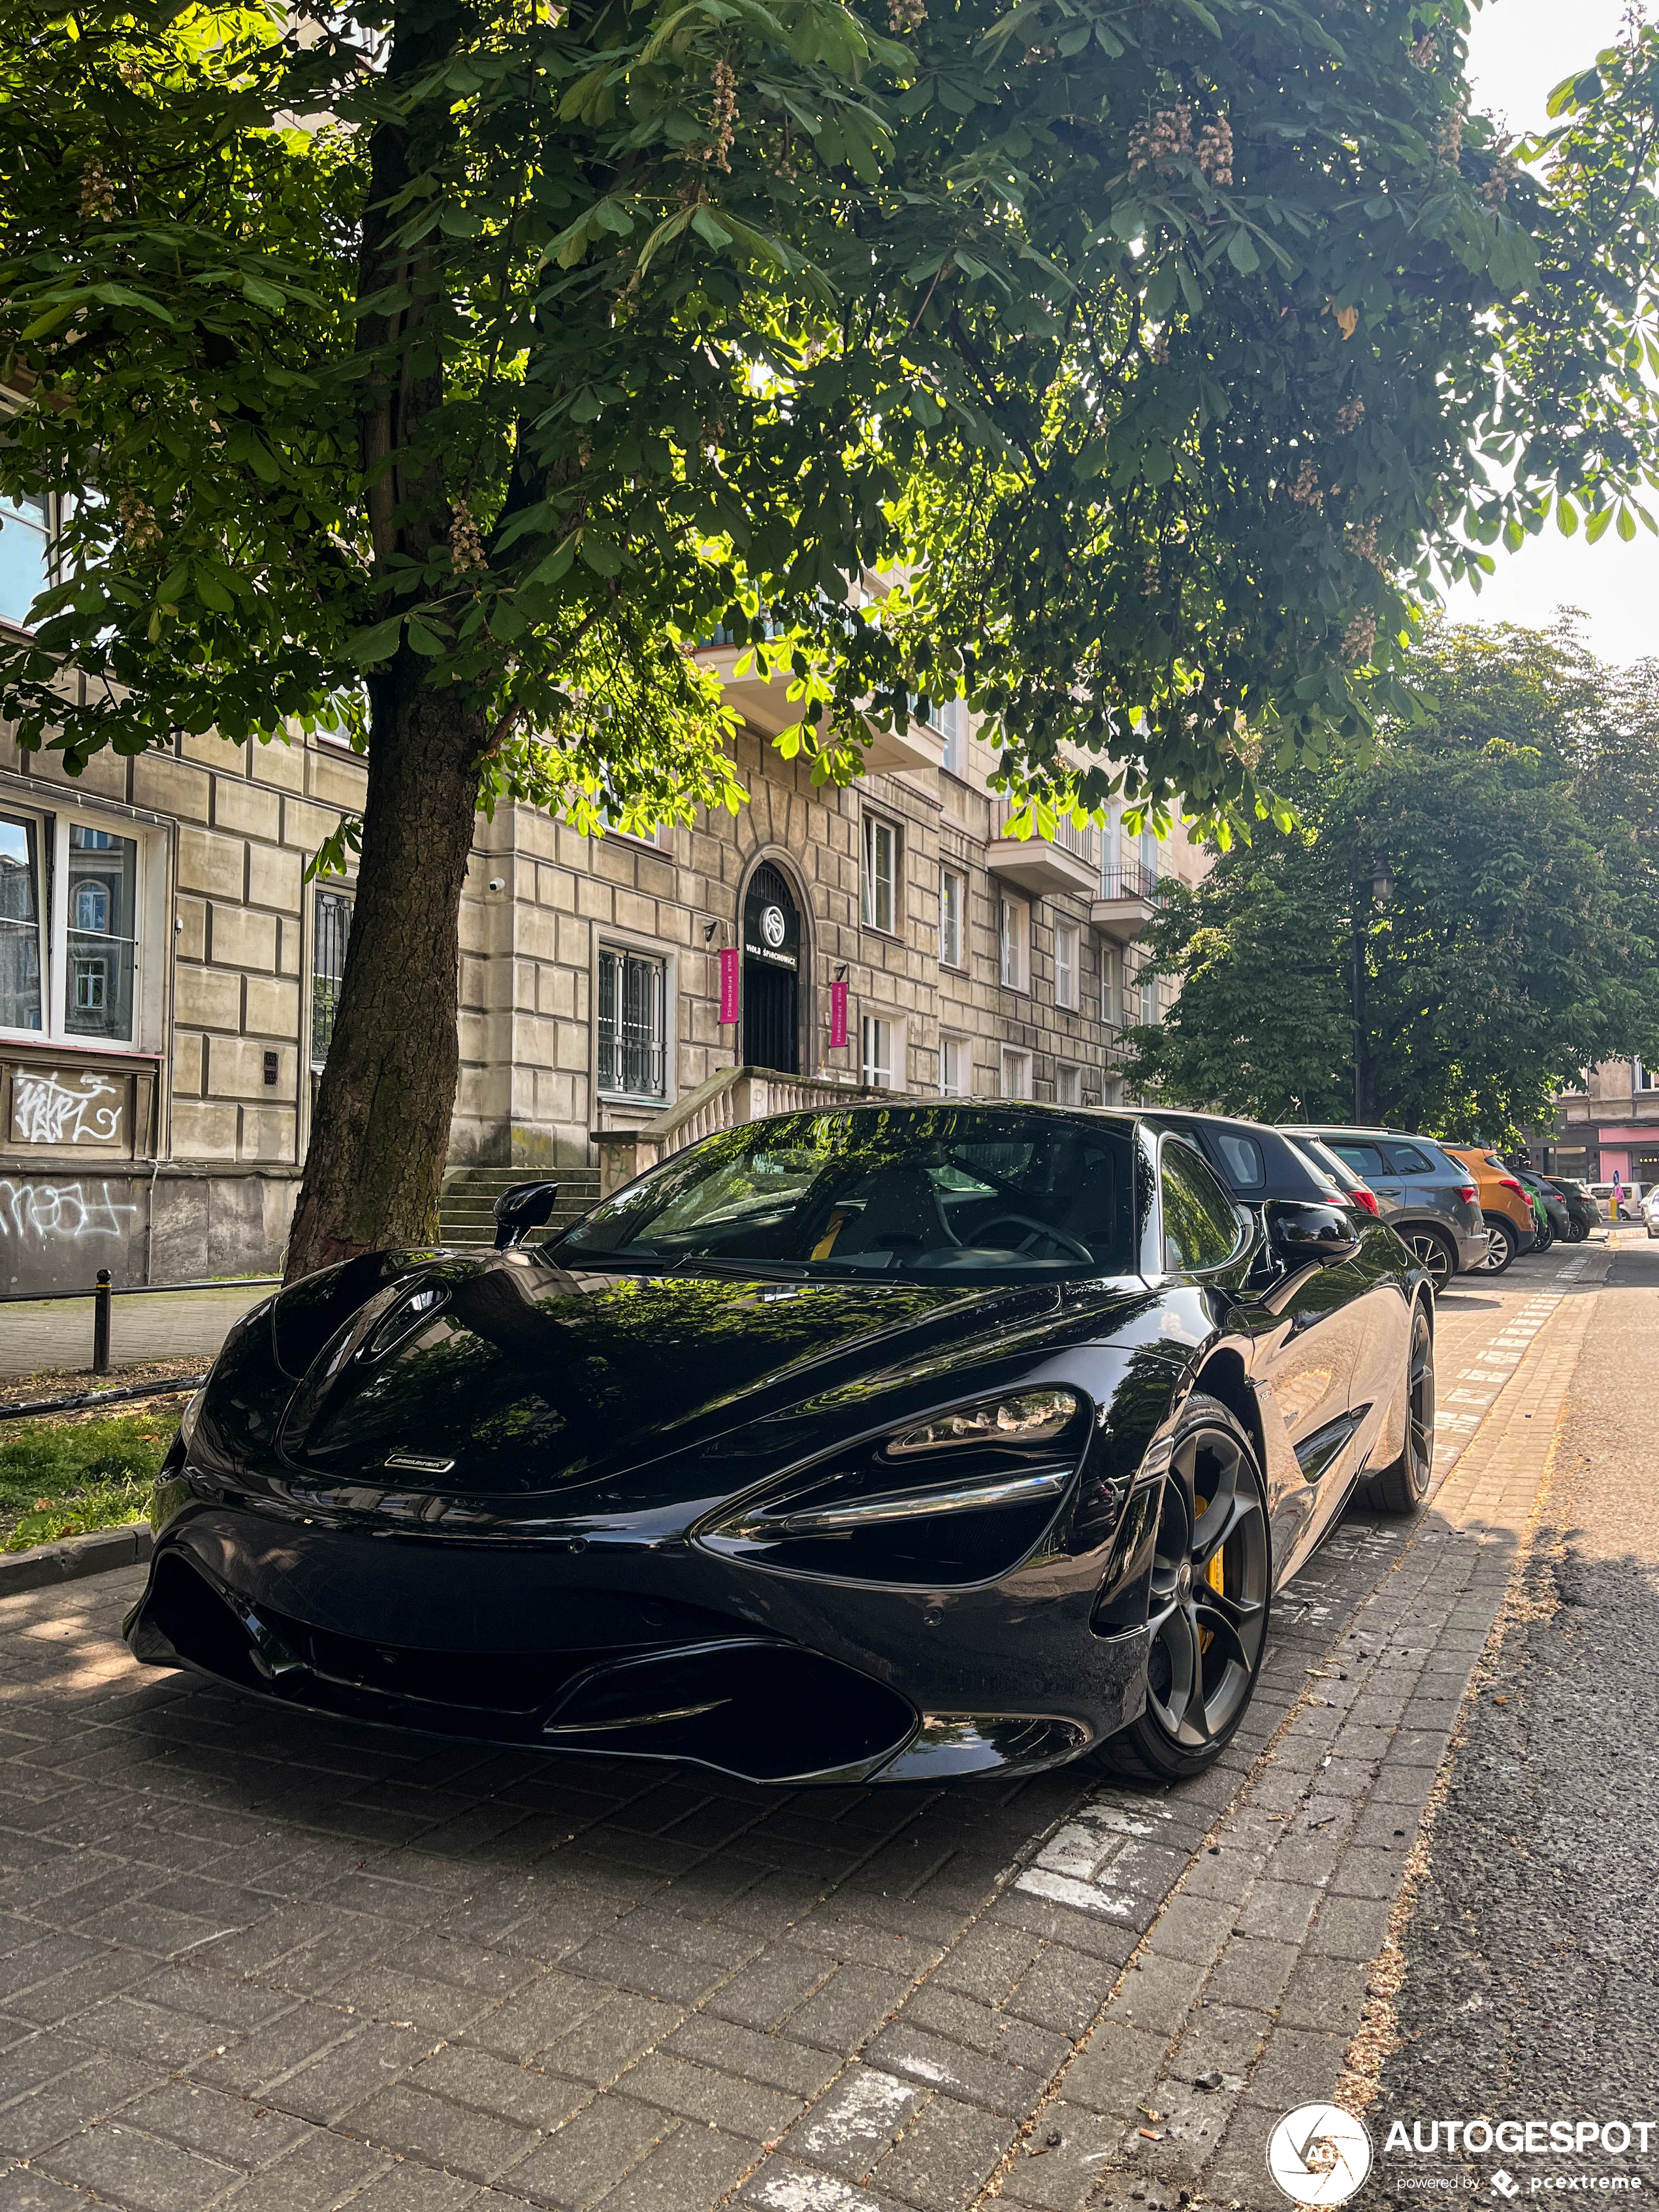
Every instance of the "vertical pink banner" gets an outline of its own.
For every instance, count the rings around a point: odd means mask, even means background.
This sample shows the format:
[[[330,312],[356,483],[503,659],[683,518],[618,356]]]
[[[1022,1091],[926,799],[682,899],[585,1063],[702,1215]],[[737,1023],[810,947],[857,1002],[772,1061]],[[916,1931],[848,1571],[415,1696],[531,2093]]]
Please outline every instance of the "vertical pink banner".
[[[726,947],[720,951],[720,1007],[719,1020],[721,1025],[736,1024],[739,1018],[739,956],[736,947]]]
[[[848,985],[845,980],[836,980],[830,985],[830,1049],[843,1048],[848,1044]]]

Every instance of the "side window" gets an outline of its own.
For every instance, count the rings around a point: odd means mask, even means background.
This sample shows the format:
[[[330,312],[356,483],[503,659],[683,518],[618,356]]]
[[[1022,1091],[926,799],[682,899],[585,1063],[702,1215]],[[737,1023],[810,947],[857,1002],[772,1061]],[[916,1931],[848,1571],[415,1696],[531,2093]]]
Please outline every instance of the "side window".
[[[1165,1138],[1161,1154],[1160,1176],[1163,1211],[1164,1265],[1171,1271],[1205,1270],[1224,1265],[1238,1249],[1244,1236],[1242,1218],[1211,1170],[1196,1152],[1177,1139]]]
[[[1211,1145],[1220,1159],[1228,1179],[1236,1190],[1261,1190],[1267,1180],[1261,1145],[1254,1139],[1237,1132],[1212,1129],[1208,1133]]]
[[[1388,1142],[1380,1147],[1390,1170],[1397,1175],[1410,1176],[1431,1175],[1436,1172],[1435,1162],[1419,1147],[1405,1143]]]
[[[1333,1138],[1330,1147],[1340,1159],[1364,1181],[1387,1174],[1382,1153],[1375,1145]]]

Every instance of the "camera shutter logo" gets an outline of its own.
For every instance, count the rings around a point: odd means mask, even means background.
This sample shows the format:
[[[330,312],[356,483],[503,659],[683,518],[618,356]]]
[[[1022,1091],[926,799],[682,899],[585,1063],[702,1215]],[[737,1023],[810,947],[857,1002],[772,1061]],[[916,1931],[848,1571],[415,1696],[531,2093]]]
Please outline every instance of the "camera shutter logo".
[[[1277,2123],[1268,2140],[1266,2160],[1272,2179],[1286,2197],[1300,2206],[1334,2206],[1344,2203],[1361,2188],[1371,2169],[1372,2148],[1368,2131],[1360,2119],[1332,2103],[1311,2103],[1292,2110]]]
[[[766,944],[775,951],[783,946],[787,932],[787,920],[781,908],[775,904],[768,904],[761,915],[761,932]]]

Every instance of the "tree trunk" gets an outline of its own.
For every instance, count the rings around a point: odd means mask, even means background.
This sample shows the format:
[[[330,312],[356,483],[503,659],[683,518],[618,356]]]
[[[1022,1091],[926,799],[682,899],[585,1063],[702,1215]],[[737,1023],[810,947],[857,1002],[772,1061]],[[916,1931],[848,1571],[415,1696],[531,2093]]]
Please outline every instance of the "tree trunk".
[[[374,1249],[433,1243],[459,1072],[458,912],[473,833],[480,757],[488,741],[484,720],[461,689],[424,690],[406,648],[374,690],[360,873],[336,1025],[324,1070],[284,1274],[287,1280]]]

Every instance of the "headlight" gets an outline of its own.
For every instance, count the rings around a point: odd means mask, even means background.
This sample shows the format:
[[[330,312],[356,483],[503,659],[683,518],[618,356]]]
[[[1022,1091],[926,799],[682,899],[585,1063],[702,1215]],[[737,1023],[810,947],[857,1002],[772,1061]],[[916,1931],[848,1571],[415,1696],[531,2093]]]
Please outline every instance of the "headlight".
[[[1076,1394],[1060,1388],[1026,1391],[963,1409],[952,1410],[890,1437],[884,1449],[887,1456],[898,1457],[937,1451],[957,1446],[988,1443],[1033,1444],[1057,1440],[1076,1417],[1081,1402]]]
[[[957,1586],[992,1578],[1016,1565],[1042,1536],[1073,1487],[1091,1425],[1085,1398],[1067,1389],[1045,1385],[951,1408],[793,1469],[697,1530],[697,1541],[723,1554],[797,1572],[905,1585]]]

